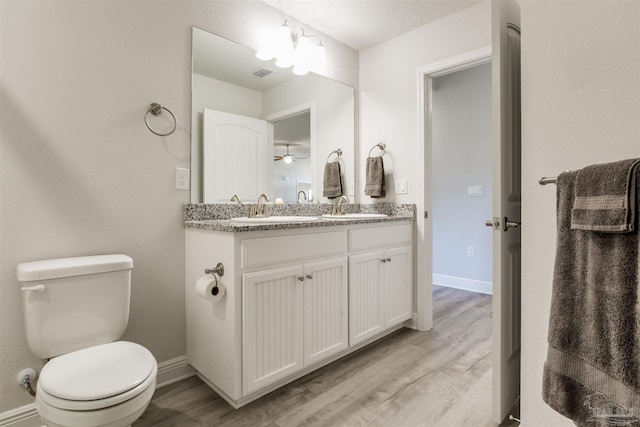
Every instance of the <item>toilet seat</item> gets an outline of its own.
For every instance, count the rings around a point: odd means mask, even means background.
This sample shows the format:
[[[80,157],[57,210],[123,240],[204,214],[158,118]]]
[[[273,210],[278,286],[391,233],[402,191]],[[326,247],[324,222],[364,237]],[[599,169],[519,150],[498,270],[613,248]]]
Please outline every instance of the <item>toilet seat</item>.
[[[116,405],[131,399],[140,394],[156,382],[157,364],[154,357],[146,348],[134,343],[123,341],[118,341],[83,349],[54,358],[43,367],[37,386],[37,396],[43,403],[59,409],[78,411],[91,411]]]

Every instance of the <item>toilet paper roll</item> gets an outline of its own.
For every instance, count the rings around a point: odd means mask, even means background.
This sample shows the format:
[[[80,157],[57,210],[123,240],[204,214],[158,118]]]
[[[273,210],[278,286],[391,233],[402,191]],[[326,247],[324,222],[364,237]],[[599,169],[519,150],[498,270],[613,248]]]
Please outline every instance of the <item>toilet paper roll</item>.
[[[197,295],[205,299],[216,302],[221,300],[224,296],[226,290],[224,286],[220,280],[216,278],[209,276],[204,276],[197,280],[195,286],[195,290]]]

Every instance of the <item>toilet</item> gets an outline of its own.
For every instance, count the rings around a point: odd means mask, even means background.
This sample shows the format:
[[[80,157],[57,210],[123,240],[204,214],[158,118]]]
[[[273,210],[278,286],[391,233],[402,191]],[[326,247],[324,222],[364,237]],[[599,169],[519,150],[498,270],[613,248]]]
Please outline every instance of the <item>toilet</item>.
[[[22,263],[17,266],[17,278],[22,284],[26,337],[31,351],[40,358],[49,359],[41,371],[37,382],[35,404],[40,416],[47,427],[127,427],[139,418],[148,406],[155,390],[157,371],[157,362],[149,350],[138,344],[119,340],[126,329],[129,317],[132,259],[125,255],[115,254],[57,259]]]

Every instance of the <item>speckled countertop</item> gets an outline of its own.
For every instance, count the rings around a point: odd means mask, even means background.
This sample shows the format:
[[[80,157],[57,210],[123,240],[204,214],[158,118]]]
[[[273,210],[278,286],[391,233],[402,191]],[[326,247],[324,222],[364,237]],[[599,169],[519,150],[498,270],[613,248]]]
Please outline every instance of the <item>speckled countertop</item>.
[[[184,227],[229,232],[242,232],[321,227],[357,224],[415,220],[416,205],[410,204],[380,203],[370,204],[344,204],[345,213],[381,213],[389,215],[384,218],[348,219],[333,220],[320,218],[322,215],[331,213],[332,203],[314,204],[305,204],[267,205],[270,216],[317,216],[318,219],[307,222],[264,223],[254,223],[248,224],[231,221],[231,218],[246,217],[250,208],[248,204],[243,205],[227,203],[220,204],[186,204],[184,210]]]

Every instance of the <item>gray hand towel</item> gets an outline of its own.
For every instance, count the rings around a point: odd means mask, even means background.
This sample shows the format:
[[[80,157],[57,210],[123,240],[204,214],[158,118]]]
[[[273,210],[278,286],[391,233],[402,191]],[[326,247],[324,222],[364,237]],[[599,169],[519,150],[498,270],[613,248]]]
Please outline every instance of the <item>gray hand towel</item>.
[[[636,169],[639,163],[640,159],[631,159],[616,162],[589,166],[579,171],[576,178],[576,192],[571,215],[571,228],[575,229],[608,232],[629,232],[634,230],[634,226],[636,214]]]
[[[543,376],[543,399],[553,409],[574,421],[576,425],[586,427],[621,425],[640,426],[640,308],[638,304],[638,232],[620,233],[606,233],[571,229],[571,211],[579,185],[576,181],[579,171],[560,174],[557,181],[557,249],[554,272],[548,341],[548,353]]]
[[[377,156],[375,157],[368,157],[366,160],[366,177],[365,194],[375,198],[385,196],[384,179],[384,168],[383,161],[381,156]]]
[[[339,162],[335,161],[336,162],[326,163],[324,169],[323,188],[323,196],[331,199],[332,198],[340,197],[343,193],[343,189],[341,172]]]

